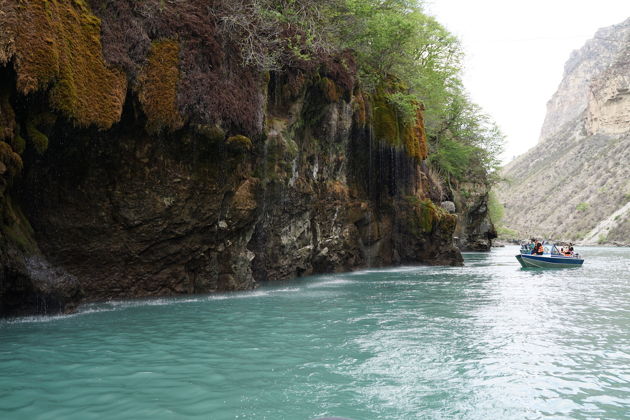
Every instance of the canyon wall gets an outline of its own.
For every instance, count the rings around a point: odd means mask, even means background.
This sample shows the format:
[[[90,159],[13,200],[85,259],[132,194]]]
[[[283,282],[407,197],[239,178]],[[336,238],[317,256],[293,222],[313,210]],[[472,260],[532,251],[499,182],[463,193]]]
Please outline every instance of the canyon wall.
[[[462,264],[461,253],[452,243],[459,217],[439,204],[444,198],[425,163],[428,148],[420,104],[413,124],[403,123],[381,94],[401,89],[395,83],[385,84],[370,96],[358,86],[352,53],[341,52],[300,61],[299,56],[277,70],[262,72],[236,59],[234,40],[225,34],[204,2],[115,1],[110,3],[59,0],[24,2],[1,0],[3,32],[0,36],[0,265],[0,315],[66,312],[85,301],[253,289],[262,283],[312,274],[402,264]],[[467,221],[466,229],[483,238],[473,248],[489,248],[491,236],[471,225],[486,218],[484,206],[468,203],[478,214]]]
[[[548,105],[548,111],[537,146],[508,164],[502,172],[506,180],[497,191],[506,208],[505,224],[523,237],[547,237],[587,243],[606,243],[629,244],[630,229],[630,18],[619,24],[599,30],[581,49],[573,53],[566,64],[564,79]]]

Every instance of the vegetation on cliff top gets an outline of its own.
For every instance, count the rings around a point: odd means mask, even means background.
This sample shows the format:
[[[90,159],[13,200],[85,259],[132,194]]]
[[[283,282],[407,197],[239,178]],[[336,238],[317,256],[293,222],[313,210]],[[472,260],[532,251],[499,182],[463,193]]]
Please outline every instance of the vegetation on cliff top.
[[[372,96],[375,129],[377,137],[386,139],[392,144],[405,146],[409,155],[421,159],[429,158],[429,163],[451,183],[472,178],[483,180],[498,167],[497,157],[504,139],[496,126],[479,108],[469,100],[460,80],[463,54],[458,40],[433,18],[423,11],[422,2],[415,0],[328,0],[305,6],[296,6],[298,2],[266,0],[269,7],[287,18],[303,32],[305,41],[301,50],[302,57],[315,57],[319,51],[351,51],[356,59],[361,88]]]
[[[376,0],[347,0],[345,13],[338,14],[335,18],[345,23],[340,32],[344,45],[357,53],[361,78],[364,88],[378,92],[382,84],[393,77],[398,81],[399,89],[391,90],[378,98],[377,105],[384,109],[385,102],[406,125],[413,126],[418,114],[418,103],[423,104],[423,118],[430,147],[429,162],[450,182],[473,178],[483,179],[498,166],[497,156],[500,150],[503,138],[496,127],[480,109],[468,99],[461,82],[460,75],[463,55],[458,40],[434,19],[424,13],[420,3],[414,0],[393,0],[384,2]],[[426,151],[415,152],[427,158]],[[418,142],[421,149],[424,142]]]
[[[402,147],[415,159],[426,160],[450,182],[472,177],[484,178],[497,165],[496,154],[502,139],[499,131],[467,97],[460,80],[462,53],[458,40],[424,11],[420,0],[323,0],[315,2],[288,0],[191,0],[187,2],[155,0],[36,0],[25,2],[10,0],[2,4],[2,22],[5,32],[0,39],[0,65],[13,60],[19,93],[27,95],[37,91],[46,91],[52,107],[79,126],[95,125],[106,129],[119,120],[130,80],[146,113],[148,132],[179,129],[186,123],[221,126],[229,132],[254,138],[263,131],[265,100],[264,90],[269,72],[285,74],[288,92],[299,92],[314,74],[329,103],[355,96],[359,123],[373,122],[377,136],[393,145]],[[8,122],[4,131],[13,131]]]

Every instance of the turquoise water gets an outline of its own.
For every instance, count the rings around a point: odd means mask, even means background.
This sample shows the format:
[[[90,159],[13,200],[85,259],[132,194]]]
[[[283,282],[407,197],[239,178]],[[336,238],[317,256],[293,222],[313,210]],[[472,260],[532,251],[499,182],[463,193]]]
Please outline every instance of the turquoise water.
[[[589,248],[580,250],[587,259],[583,268],[551,271],[528,271],[520,269],[514,256],[518,248],[509,246],[486,254],[467,254],[464,268],[412,267],[313,277],[242,293],[170,299],[102,303],[86,306],[76,315],[47,318],[39,317],[0,321],[0,419],[181,418],[232,419],[309,419],[332,416],[360,419],[478,419],[596,418],[617,419],[630,418],[630,248]]]

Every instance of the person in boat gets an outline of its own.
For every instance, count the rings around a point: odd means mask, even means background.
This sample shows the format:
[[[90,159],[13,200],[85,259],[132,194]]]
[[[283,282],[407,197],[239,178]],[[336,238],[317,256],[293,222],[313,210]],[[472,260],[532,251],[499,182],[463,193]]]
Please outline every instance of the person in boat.
[[[535,249],[536,245],[537,242],[535,238],[531,238],[530,241],[531,242],[527,244],[528,249],[531,254],[534,249]]]
[[[531,255],[543,255],[544,251],[542,243],[537,241],[531,253]]]

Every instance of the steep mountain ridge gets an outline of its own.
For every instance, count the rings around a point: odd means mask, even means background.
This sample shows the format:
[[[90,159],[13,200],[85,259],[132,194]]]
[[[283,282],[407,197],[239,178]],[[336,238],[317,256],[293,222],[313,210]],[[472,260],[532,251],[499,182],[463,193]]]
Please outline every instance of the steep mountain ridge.
[[[524,236],[542,236],[591,243],[630,243],[630,209],[627,205],[630,200],[630,18],[620,24],[599,30],[593,38],[571,56],[565,67],[564,78],[550,102],[538,145],[506,166],[502,173],[507,180],[498,187],[499,198],[506,208],[505,225]]]

